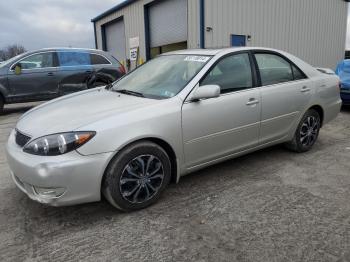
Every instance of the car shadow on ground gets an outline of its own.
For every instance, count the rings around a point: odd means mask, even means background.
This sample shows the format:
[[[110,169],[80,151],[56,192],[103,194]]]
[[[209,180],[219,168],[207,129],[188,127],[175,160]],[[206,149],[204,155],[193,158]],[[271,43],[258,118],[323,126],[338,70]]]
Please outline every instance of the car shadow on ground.
[[[41,223],[47,223],[57,229],[63,226],[65,231],[77,229],[88,225],[92,226],[112,222],[118,223],[126,219],[135,219],[141,217],[144,219],[154,219],[158,216],[163,215],[169,212],[174,212],[185,209],[189,205],[197,205],[195,202],[213,196],[219,192],[222,185],[248,182],[251,180],[264,179],[265,174],[260,174],[258,179],[249,167],[253,166],[257,161],[260,162],[254,169],[259,169],[259,167],[267,158],[290,154],[290,152],[286,150],[281,146],[274,146],[257,152],[211,166],[190,174],[182,178],[178,184],[170,184],[156,204],[145,209],[132,212],[122,212],[114,208],[104,199],[99,202],[63,207],[56,207],[46,206],[35,202],[27,198],[24,194],[18,199],[22,208],[26,210],[26,217],[29,221],[33,221],[39,227]]]

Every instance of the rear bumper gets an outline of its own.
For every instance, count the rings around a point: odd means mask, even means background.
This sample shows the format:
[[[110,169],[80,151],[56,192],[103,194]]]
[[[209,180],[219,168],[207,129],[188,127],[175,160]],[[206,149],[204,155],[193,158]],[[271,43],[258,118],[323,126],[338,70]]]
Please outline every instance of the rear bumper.
[[[326,124],[337,117],[340,112],[342,104],[342,100],[340,98],[330,104],[324,108],[324,115],[323,124]]]
[[[101,196],[101,180],[105,169],[110,159],[112,153],[106,153],[89,156],[84,156],[75,151],[59,156],[38,156],[25,153],[15,142],[13,131],[9,138],[6,149],[7,153],[7,157],[11,175],[15,184],[21,190],[30,198],[38,202],[55,206],[79,204],[81,203],[99,201]],[[40,193],[41,189],[59,190],[63,193],[58,196],[46,196]]]
[[[341,90],[341,91],[340,95],[343,103],[343,105],[350,105],[350,89],[348,90]]]

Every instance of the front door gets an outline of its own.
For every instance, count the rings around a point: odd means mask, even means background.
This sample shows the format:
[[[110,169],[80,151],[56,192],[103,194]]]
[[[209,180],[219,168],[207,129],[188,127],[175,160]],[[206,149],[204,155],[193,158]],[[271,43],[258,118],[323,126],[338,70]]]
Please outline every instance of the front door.
[[[251,148],[258,144],[260,120],[260,92],[259,88],[255,88],[251,68],[250,57],[248,53],[240,53],[224,57],[218,62],[200,82],[198,88],[204,85],[208,85],[212,84],[219,85],[221,89],[221,93],[220,97],[193,102],[185,102],[182,109],[182,122],[185,157],[187,168],[193,167],[227,156],[231,154]]]
[[[8,74],[8,78],[9,84],[13,98],[26,99],[42,99],[51,98],[57,95],[58,91],[58,83],[57,68],[55,64],[56,59],[54,52],[43,52],[31,55],[19,61],[19,62],[15,64],[21,67],[21,72],[18,74],[16,74],[15,69],[15,65],[11,67]]]

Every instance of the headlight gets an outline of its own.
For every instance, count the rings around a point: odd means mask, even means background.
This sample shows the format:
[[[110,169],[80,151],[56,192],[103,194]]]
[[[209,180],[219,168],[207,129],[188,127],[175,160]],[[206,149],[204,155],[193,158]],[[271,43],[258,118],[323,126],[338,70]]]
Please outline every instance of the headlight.
[[[64,154],[78,148],[90,140],[97,132],[69,132],[67,133],[62,133],[50,135],[42,137],[36,139],[24,146],[23,151],[30,154],[46,156],[52,156]]]

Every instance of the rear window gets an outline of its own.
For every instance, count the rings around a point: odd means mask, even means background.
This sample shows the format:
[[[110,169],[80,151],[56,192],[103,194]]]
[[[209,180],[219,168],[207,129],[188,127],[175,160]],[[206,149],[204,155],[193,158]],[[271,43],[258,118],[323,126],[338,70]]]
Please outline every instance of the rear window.
[[[110,64],[110,62],[104,57],[100,55],[96,54],[90,54],[90,58],[92,66],[93,65],[103,65]]]
[[[291,64],[287,61],[279,56],[274,54],[264,53],[259,53],[255,55],[258,65],[260,73],[261,81],[263,86],[276,84],[291,81],[294,79]]]

